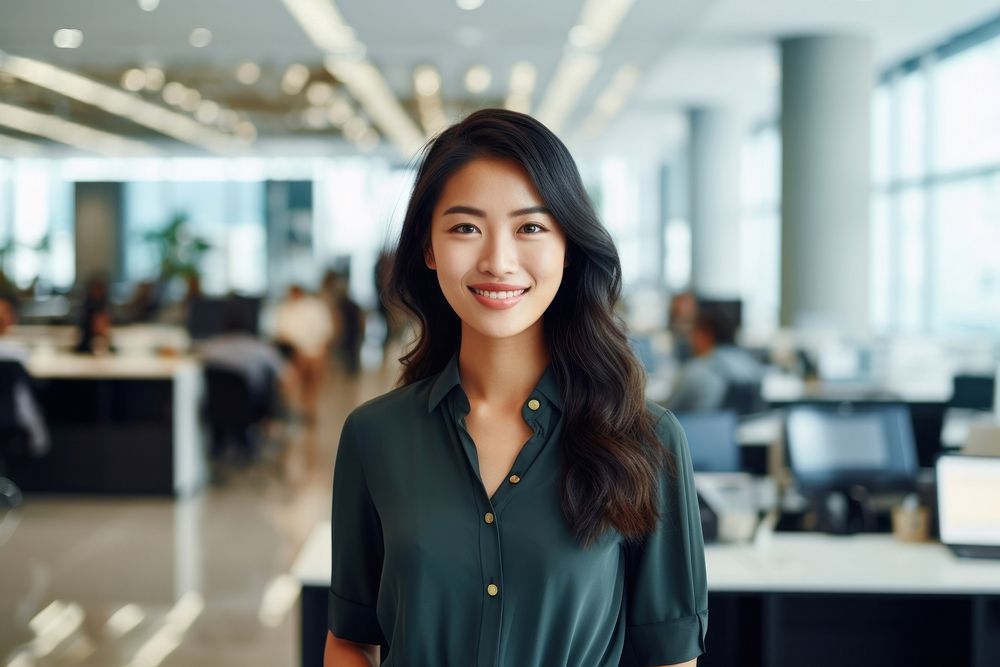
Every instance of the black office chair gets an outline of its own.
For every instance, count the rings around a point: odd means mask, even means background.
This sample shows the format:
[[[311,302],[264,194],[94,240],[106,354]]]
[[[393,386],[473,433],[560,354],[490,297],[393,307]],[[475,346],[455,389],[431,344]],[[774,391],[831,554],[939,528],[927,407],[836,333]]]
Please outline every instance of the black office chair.
[[[953,376],[953,392],[948,407],[987,411],[992,411],[994,402],[996,381],[994,377],[986,375],[976,375],[961,374]]]
[[[280,405],[277,389],[277,380],[269,370],[264,391],[259,393],[253,392],[245,375],[237,370],[220,366],[207,365],[204,370],[206,385],[205,415],[212,432],[211,457],[215,458],[221,455],[230,438],[234,440],[248,459],[254,455],[256,443],[255,431],[262,421],[279,413]]]
[[[10,508],[19,507],[23,502],[23,494],[15,482],[8,477],[8,459],[27,455],[29,448],[29,434],[17,420],[15,398],[15,386],[19,383],[25,383],[29,388],[32,380],[21,363],[15,360],[0,360],[0,501]]]
[[[729,382],[723,400],[721,409],[734,412],[741,417],[765,411],[768,407],[763,398],[761,382]]]

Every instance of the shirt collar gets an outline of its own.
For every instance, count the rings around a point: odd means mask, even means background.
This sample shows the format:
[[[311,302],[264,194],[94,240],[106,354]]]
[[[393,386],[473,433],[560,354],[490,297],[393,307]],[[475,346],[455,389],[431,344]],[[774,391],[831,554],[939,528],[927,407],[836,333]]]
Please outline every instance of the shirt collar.
[[[457,351],[434,380],[430,389],[428,404],[428,412],[433,411],[454,387],[461,384],[459,372],[458,355]],[[537,394],[541,394],[557,408],[562,409],[561,395],[551,363],[546,369],[529,398],[533,397]]]

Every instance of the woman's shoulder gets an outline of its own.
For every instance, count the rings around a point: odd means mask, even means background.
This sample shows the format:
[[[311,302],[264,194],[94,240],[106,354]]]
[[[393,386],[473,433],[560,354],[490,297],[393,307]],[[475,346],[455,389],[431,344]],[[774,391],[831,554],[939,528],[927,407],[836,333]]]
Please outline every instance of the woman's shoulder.
[[[402,386],[367,401],[355,408],[348,416],[346,424],[354,431],[361,434],[386,433],[398,432],[408,433],[422,421],[429,419],[428,400],[431,379],[424,379]]]
[[[683,430],[679,422],[673,413],[661,405],[652,401],[646,400],[647,409],[653,417],[654,421],[654,428],[662,444],[669,448],[674,445],[676,445],[683,436]]]

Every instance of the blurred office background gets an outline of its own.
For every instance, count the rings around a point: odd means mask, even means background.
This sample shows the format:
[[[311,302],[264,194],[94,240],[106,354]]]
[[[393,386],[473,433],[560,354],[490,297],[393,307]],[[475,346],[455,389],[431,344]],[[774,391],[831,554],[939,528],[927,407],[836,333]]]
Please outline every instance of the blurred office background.
[[[707,665],[796,665],[809,656],[859,664],[1000,665],[1000,561],[966,561],[941,546],[1000,547],[1000,479],[989,457],[1000,455],[996,379],[1000,357],[1000,3],[996,0],[291,0],[0,0],[0,492],[0,665],[313,665],[324,635],[322,586],[332,467],[341,423],[353,406],[392,387],[408,324],[378,302],[380,271],[405,209],[419,148],[439,130],[477,108],[501,106],[533,114],[567,141],[592,199],[619,247],[624,273],[624,317],[648,373],[650,398],[675,407],[687,428],[703,494],[713,600]],[[994,475],[956,503],[981,510],[953,540],[938,524],[938,458],[963,451],[981,465],[954,475]],[[679,403],[678,386],[708,368],[724,346],[757,366],[701,403]]]

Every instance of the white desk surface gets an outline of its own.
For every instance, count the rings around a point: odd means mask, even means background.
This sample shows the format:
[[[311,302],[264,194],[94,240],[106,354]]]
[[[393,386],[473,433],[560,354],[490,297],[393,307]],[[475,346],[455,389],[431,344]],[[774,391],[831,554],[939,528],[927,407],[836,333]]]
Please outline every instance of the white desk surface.
[[[32,376],[41,379],[173,379],[181,371],[196,367],[197,362],[189,357],[160,357],[149,355],[120,355],[100,356],[58,353],[33,353],[27,362],[27,369]]]
[[[889,535],[831,536],[813,533],[785,533],[772,535],[767,546],[711,544],[706,547],[706,563],[710,592],[858,593],[879,594],[1000,594],[1000,561],[958,559],[945,547],[937,543],[909,544],[899,542]],[[327,587],[330,579],[330,523],[323,522],[314,528],[293,565],[292,574],[305,586]]]

